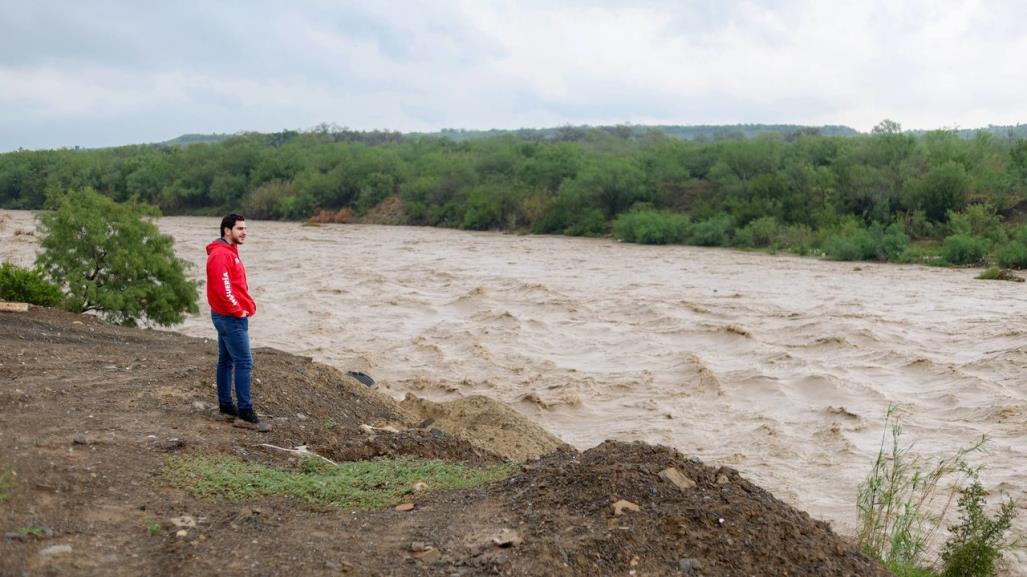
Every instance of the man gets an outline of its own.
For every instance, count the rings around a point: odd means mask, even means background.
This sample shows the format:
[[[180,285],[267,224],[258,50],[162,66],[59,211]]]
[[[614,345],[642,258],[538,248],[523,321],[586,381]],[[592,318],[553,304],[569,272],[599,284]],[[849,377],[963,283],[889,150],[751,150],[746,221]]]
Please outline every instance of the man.
[[[256,311],[255,303],[248,293],[245,268],[238,254],[238,246],[244,244],[247,236],[247,229],[244,217],[236,214],[229,214],[223,218],[220,229],[221,237],[207,245],[207,296],[213,322],[218,334],[219,355],[216,375],[220,418],[231,421],[236,426],[267,432],[271,427],[259,419],[252,407],[251,394],[252,359],[248,334],[248,320]],[[238,407],[232,402],[232,382],[233,372]]]

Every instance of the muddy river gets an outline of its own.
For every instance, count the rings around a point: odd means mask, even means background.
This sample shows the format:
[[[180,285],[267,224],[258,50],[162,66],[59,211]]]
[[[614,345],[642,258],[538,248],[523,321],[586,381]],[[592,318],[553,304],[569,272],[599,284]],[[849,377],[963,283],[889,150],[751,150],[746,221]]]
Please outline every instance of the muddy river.
[[[427,228],[344,225],[304,226],[294,223],[249,221],[250,238],[241,250],[259,311],[250,326],[254,343],[305,355],[340,368],[366,371],[396,398],[410,392],[437,400],[479,393],[501,399],[572,444],[584,449],[608,438],[666,444],[711,463],[731,465],[787,501],[851,534],[855,526],[855,496],[881,441],[887,406],[897,405],[906,440],[922,455],[949,452],[987,434],[987,452],[971,456],[972,462],[988,465],[981,476],[987,488],[1012,495],[1020,504],[1019,530],[1027,530],[1027,284],[974,280],[977,271],[866,263],[850,263],[682,246],[648,247],[597,239],[479,233]],[[217,235],[218,218],[171,217],[160,220],[161,230],[174,236],[180,257],[197,264],[191,274],[203,275],[204,245]],[[0,211],[0,258],[30,265],[37,247],[29,212]],[[205,303],[202,312],[174,329],[193,336],[213,336]],[[1017,560],[1027,566],[1027,553],[1020,549]]]

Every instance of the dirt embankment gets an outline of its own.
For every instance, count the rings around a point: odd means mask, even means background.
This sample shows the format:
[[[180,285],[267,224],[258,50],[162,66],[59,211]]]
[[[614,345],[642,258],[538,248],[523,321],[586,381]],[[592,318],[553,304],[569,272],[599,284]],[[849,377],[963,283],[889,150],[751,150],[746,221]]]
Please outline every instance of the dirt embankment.
[[[256,350],[255,393],[258,409],[275,427],[266,436],[213,420],[216,342],[169,333],[111,327],[91,318],[35,308],[27,313],[0,313],[0,476],[7,472],[0,512],[0,529],[8,535],[0,545],[0,575],[679,575],[883,575],[887,574],[820,523],[786,505],[726,468],[714,469],[665,447],[609,442],[580,454],[499,403],[474,397],[443,406],[412,397],[400,403],[362,385],[337,370],[268,348]],[[288,455],[260,447],[263,442],[287,448],[303,444],[336,461],[407,455],[482,465],[510,459],[526,462],[515,476],[483,488],[418,493],[414,511],[353,512],[274,497],[241,503],[196,498],[169,485],[160,471],[170,455],[228,454],[247,461],[290,467]],[[172,520],[187,514],[197,524],[176,537]]]

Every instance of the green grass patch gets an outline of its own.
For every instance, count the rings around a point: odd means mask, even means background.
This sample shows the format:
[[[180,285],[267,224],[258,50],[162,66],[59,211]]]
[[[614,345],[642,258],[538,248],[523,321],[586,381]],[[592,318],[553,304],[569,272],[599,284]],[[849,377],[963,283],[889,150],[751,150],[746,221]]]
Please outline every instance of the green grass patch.
[[[37,539],[42,539],[48,536],[49,532],[46,528],[38,526],[27,526],[16,529],[16,533],[17,533],[25,537]]]
[[[333,465],[313,459],[305,459],[297,469],[285,470],[244,462],[225,456],[170,457],[163,472],[173,485],[186,490],[199,498],[221,498],[237,501],[274,496],[293,496],[315,504],[358,509],[384,508],[401,502],[403,495],[412,492],[415,483],[422,482],[432,489],[455,489],[477,487],[509,476],[517,470],[517,465],[508,464],[482,468],[431,460],[404,458],[350,462]]]
[[[0,503],[3,503],[9,500],[13,494],[15,482],[15,474],[13,469],[8,468],[0,472]]]

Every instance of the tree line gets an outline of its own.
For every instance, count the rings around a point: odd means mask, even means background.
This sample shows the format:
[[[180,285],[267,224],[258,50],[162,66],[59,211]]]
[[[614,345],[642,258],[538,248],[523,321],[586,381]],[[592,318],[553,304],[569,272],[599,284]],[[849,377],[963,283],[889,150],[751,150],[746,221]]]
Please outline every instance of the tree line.
[[[250,218],[305,219],[325,211],[374,222],[577,235],[613,235],[632,242],[678,242],[787,250],[850,259],[880,259],[968,264],[993,260],[1007,266],[1027,267],[1027,235],[1020,227],[1027,197],[1027,140],[980,130],[968,138],[954,129],[909,134],[893,121],[884,121],[867,135],[837,136],[814,129],[697,141],[682,140],[657,129],[568,127],[547,133],[506,134],[466,140],[383,131],[357,132],[323,125],[313,130],[237,135],[221,141],[183,146],[143,145],[91,150],[18,151],[0,155],[0,208],[43,209],[48,197],[89,187],[118,202],[131,200],[158,206],[164,214],[218,214],[237,210]]]

